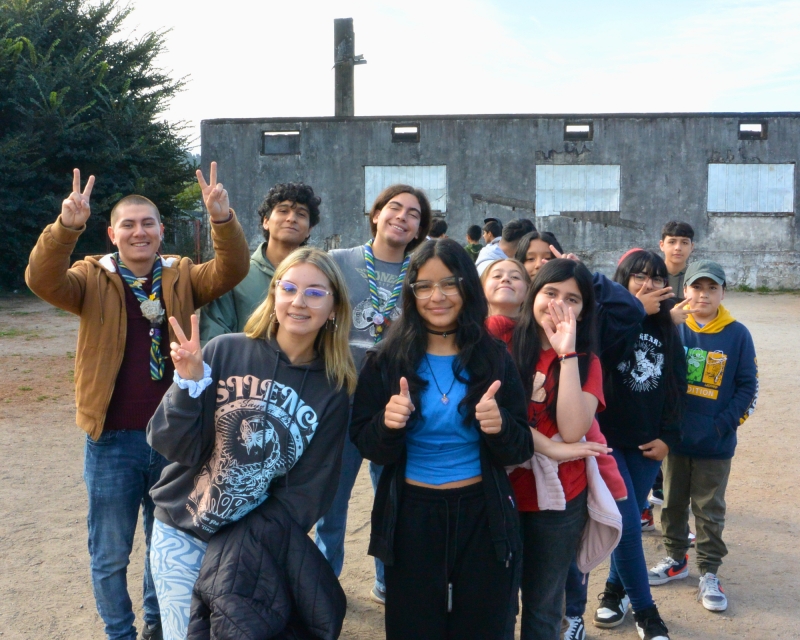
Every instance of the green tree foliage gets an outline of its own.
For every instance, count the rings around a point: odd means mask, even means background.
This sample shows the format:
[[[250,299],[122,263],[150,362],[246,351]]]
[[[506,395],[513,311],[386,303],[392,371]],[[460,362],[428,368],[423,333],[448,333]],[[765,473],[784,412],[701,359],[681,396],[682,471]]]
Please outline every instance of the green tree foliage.
[[[119,31],[131,8],[120,8],[115,0],[90,5],[84,0],[1,0],[0,5],[0,249],[0,288],[20,287],[28,255],[43,228],[57,218],[61,202],[71,191],[71,169],[78,166],[84,179],[93,173],[98,180],[92,195],[92,217],[75,254],[105,251],[105,228],[112,205],[122,196],[136,192],[156,202],[163,216],[168,217],[181,209],[176,199],[193,177],[193,166],[188,154],[188,143],[181,124],[170,124],[158,119],[171,97],[183,88],[183,80],[174,80],[155,66],[155,59],[165,46],[165,33],[148,33],[135,40],[124,40]]]

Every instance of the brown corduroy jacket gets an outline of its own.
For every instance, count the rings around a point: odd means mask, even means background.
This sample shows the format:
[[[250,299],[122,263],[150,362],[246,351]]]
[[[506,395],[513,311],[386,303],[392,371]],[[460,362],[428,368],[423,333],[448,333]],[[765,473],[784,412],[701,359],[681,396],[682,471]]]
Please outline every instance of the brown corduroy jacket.
[[[31,254],[25,276],[27,285],[36,295],[53,305],[80,317],[75,363],[76,423],[96,441],[101,435],[107,411],[124,353],[127,330],[123,284],[110,255],[88,257],[69,267],[69,260],[78,238],[85,229],[73,230],[63,225],[60,218],[45,228]],[[162,300],[168,317],[173,315],[188,334],[190,319],[195,310],[232,289],[247,275],[249,268],[249,249],[241,226],[234,214],[229,221],[210,225],[216,259],[199,265],[184,257],[162,256]],[[168,341],[176,339],[170,326]]]

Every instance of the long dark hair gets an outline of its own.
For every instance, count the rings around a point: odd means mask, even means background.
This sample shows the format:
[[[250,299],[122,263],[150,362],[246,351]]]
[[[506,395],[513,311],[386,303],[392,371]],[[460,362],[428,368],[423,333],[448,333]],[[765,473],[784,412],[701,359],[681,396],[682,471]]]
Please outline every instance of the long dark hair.
[[[664,419],[668,422],[678,422],[682,419],[684,407],[685,389],[680,386],[686,379],[685,359],[681,358],[677,364],[673,357],[674,350],[680,343],[680,337],[670,315],[671,305],[662,302],[658,312],[650,316],[660,331],[664,343],[665,357],[663,376],[666,386],[666,396],[664,410]],[[642,273],[650,277],[661,277],[668,283],[668,269],[662,257],[651,251],[639,250],[629,254],[618,264],[613,280],[627,289],[631,277],[635,274]],[[607,402],[613,400],[613,386],[610,382],[611,376],[607,374],[604,392]],[[628,358],[633,348],[633,343],[628,345],[624,358]]]
[[[588,269],[580,262],[567,259],[553,259],[544,264],[535,277],[529,290],[513,334],[511,351],[513,359],[520,373],[527,398],[531,398],[536,367],[541,356],[542,348],[540,329],[533,314],[533,304],[538,293],[546,284],[563,282],[571,278],[575,279],[583,301],[583,307],[577,323],[576,352],[583,354],[579,358],[579,369],[581,385],[585,384],[588,375],[590,360],[596,349],[595,322],[596,312],[592,276]],[[555,416],[560,370],[554,359],[552,369],[545,375],[553,381],[552,391],[548,392],[548,410],[554,419]]]
[[[463,303],[458,319],[455,340],[458,352],[453,369],[458,380],[467,385],[467,394],[459,405],[466,425],[474,419],[475,406],[494,380],[503,379],[503,353],[505,346],[489,334],[484,325],[488,312],[488,306],[473,261],[459,243],[451,239],[425,241],[412,255],[402,290],[402,314],[392,325],[377,351],[377,363],[389,372],[389,383],[392,389],[398,389],[400,376],[406,376],[413,403],[419,408],[419,392],[428,385],[417,372],[427,350],[428,333],[416,306],[416,300],[410,285],[416,282],[420,268],[431,259],[438,257],[459,281],[459,289]]]
[[[527,251],[532,240],[541,240],[549,245],[553,245],[560,253],[563,253],[563,249],[554,234],[544,231],[534,230],[521,238],[517,247],[514,257],[523,264],[525,264]]]

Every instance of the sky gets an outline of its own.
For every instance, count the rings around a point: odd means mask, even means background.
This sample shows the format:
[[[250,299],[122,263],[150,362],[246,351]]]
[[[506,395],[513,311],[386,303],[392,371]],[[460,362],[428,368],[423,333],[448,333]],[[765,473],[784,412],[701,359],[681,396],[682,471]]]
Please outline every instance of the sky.
[[[124,38],[169,29],[159,67],[187,81],[186,89],[174,99],[163,115],[168,120],[185,122],[195,148],[199,148],[199,121],[212,118],[332,116],[334,107],[333,19],[353,17],[356,54],[363,54],[368,64],[355,67],[355,115],[376,115],[758,111],[800,111],[800,3],[796,0],[671,0],[667,2],[598,0],[459,0],[302,0],[257,2],[238,0],[132,0],[133,11],[122,27]]]

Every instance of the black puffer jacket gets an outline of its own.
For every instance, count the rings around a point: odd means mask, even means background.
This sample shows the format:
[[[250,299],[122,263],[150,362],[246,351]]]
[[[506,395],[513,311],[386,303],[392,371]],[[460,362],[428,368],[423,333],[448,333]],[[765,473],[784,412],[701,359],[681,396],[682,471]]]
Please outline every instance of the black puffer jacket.
[[[193,594],[187,640],[312,640],[333,640],[339,637],[346,610],[346,597],[329,564],[303,529],[293,520],[284,506],[278,500],[269,500],[241,520],[224,528],[211,538]]]

